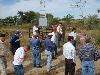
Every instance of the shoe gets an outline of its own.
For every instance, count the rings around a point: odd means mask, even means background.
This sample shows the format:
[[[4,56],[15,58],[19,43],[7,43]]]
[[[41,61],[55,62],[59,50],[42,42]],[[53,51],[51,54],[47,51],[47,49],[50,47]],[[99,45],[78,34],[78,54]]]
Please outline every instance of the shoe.
[[[35,63],[33,66],[36,67]]]
[[[50,73],[50,70],[47,69],[47,72]]]
[[[38,66],[35,68],[42,68],[42,66]]]
[[[55,57],[51,58],[54,59],[58,59]]]

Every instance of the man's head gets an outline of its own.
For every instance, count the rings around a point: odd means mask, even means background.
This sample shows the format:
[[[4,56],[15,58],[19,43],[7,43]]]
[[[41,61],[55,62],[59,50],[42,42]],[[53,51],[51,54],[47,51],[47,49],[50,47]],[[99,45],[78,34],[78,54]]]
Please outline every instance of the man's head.
[[[86,36],[85,40],[86,38],[85,42],[87,43],[90,43],[91,41],[91,37],[90,36]]]
[[[72,42],[74,39],[74,37],[72,36],[68,36],[68,41]]]
[[[62,26],[62,23],[59,23],[59,26]]]
[[[24,46],[25,53],[26,52],[30,50],[30,47],[31,46],[28,45]]]
[[[33,37],[37,39],[38,37],[38,35],[34,35],[33,33]]]
[[[73,28],[72,31],[76,31],[76,28]]]
[[[48,36],[49,39],[51,39],[53,35],[51,34],[53,33],[49,33]]]
[[[5,40],[5,33],[0,32],[0,39],[3,43]]]
[[[15,33],[16,36],[21,36],[21,31],[20,30],[16,30]]]

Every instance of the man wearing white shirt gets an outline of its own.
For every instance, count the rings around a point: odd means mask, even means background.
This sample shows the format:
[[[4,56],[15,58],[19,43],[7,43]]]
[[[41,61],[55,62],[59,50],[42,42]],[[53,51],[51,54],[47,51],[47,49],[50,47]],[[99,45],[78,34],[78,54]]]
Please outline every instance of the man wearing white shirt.
[[[52,32],[51,35],[52,35],[51,40],[53,43],[56,43],[56,36],[54,32]]]
[[[72,43],[73,39],[73,37],[72,36],[68,36],[68,42],[63,45],[63,54],[65,58],[65,75],[69,75],[67,74],[72,75],[76,74],[75,73],[75,64],[76,66],[75,61],[76,53],[75,48]]]
[[[15,71],[17,75],[24,75],[24,71],[23,66],[22,64],[24,60],[25,52],[26,52],[31,48],[28,46],[23,46],[25,47],[21,47],[16,50],[14,57],[14,59],[13,63]]]
[[[60,44],[62,36],[63,31],[62,33],[61,23],[60,23],[57,28],[58,38],[58,48],[60,48]]]
[[[74,29],[73,27],[72,32],[69,33],[69,36],[73,36],[74,38],[73,42],[72,42],[76,49],[76,39],[77,35],[75,27]]]
[[[57,54],[56,41],[56,36],[54,31],[50,34],[52,35],[51,40],[53,42],[54,46],[53,54],[51,55],[53,55],[52,58],[54,59]]]
[[[37,35],[37,33],[38,27],[34,26],[33,27],[33,35]]]

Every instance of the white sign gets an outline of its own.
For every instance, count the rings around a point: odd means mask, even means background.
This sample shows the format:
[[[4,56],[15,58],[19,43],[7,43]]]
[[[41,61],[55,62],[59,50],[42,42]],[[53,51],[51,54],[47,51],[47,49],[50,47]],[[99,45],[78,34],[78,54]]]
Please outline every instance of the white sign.
[[[47,26],[47,19],[45,15],[41,15],[39,19],[39,26]]]

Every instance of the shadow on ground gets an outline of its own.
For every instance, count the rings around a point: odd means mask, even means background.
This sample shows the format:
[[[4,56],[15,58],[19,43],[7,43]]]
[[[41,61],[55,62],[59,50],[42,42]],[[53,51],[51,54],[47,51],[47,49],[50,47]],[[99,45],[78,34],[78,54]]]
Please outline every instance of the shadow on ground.
[[[11,73],[7,73],[7,75],[16,75],[15,72],[9,72]]]
[[[94,74],[96,75],[100,75],[100,71],[99,73]]]
[[[77,69],[75,75],[82,75],[82,68],[78,68],[80,69]]]
[[[33,63],[32,63],[28,64],[28,65],[24,67],[25,73],[33,69],[34,68]]]
[[[57,48],[57,57],[62,55],[63,53],[62,47],[59,51]]]

